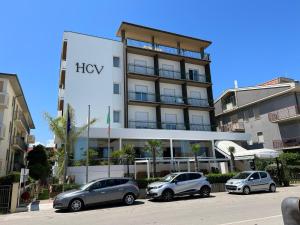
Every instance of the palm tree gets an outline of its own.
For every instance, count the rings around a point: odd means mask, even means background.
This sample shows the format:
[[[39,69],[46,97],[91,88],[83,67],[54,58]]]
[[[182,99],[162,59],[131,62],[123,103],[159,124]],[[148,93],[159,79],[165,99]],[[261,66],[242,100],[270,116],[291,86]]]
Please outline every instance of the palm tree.
[[[92,119],[89,124],[86,124],[80,127],[75,127],[75,122],[74,118],[75,114],[73,108],[69,106],[69,113],[71,121],[71,128],[68,134],[67,142],[68,143],[64,143],[66,139],[67,135],[67,115],[58,117],[52,117],[48,112],[44,113],[44,116],[49,125],[50,130],[52,131],[55,136],[62,144],[61,148],[59,148],[56,152],[56,158],[58,163],[58,167],[56,172],[56,176],[59,177],[63,176],[64,171],[65,159],[66,158],[66,163],[68,162],[68,156],[73,153],[74,145],[76,142],[79,136],[86,130],[88,126],[96,122],[96,119]],[[67,154],[67,156],[65,157],[65,154],[63,149],[65,144],[66,144]]]
[[[230,166],[231,172],[234,172],[235,170],[235,157],[234,155],[235,151],[235,147],[231,146],[230,147],[229,145],[228,150],[230,154]]]
[[[152,155],[153,167],[153,177],[156,177],[156,155],[160,153],[160,148],[162,144],[163,143],[159,140],[148,140],[145,147],[145,150],[151,154]]]
[[[198,154],[200,151],[200,146],[201,148],[200,144],[193,144],[192,147],[192,151],[194,154],[195,160],[195,164],[196,172],[200,171],[199,170],[198,159]]]
[[[112,156],[114,158],[119,158],[126,161],[127,169],[127,176],[129,176],[130,172],[130,164],[132,164],[135,159],[135,152],[134,145],[132,144],[126,144],[122,146],[124,147],[123,148],[115,151],[113,151]]]

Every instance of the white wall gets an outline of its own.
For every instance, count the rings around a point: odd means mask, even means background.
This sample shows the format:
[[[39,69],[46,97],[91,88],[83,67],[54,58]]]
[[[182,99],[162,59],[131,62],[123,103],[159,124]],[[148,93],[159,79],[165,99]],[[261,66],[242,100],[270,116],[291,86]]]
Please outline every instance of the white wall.
[[[153,122],[156,121],[156,111],[155,107],[140,106],[130,105],[128,107],[128,120],[131,121],[135,121],[135,112],[148,112],[148,116],[149,122]]]
[[[155,93],[155,83],[153,81],[149,81],[133,79],[128,79],[128,91],[136,92],[135,91],[135,86],[138,85],[147,86],[148,90],[148,93]]]
[[[206,88],[198,87],[191,86],[187,86],[187,96],[190,97],[191,97],[191,92],[197,91],[198,93],[199,91],[202,99],[207,99],[207,90]]]
[[[182,96],[182,90],[181,86],[176,84],[160,83],[160,94],[163,95],[164,95],[164,91],[165,87],[167,89],[175,89],[175,96]]]
[[[182,109],[166,108],[161,108],[161,121],[164,122],[165,122],[165,118],[166,116],[164,115],[169,114],[176,114],[177,119],[177,123],[184,123],[183,109],[182,111]]]
[[[64,37],[67,41],[66,75],[65,81],[64,102],[64,110],[66,110],[66,104],[68,103],[75,109],[76,123],[79,126],[87,122],[88,105],[91,104],[91,117],[99,120],[92,126],[97,127],[107,127],[106,120],[109,104],[111,107],[111,121],[113,121],[113,111],[118,109],[121,113],[120,118],[120,123],[112,123],[111,128],[119,128],[124,127],[124,99],[123,95],[124,91],[123,82],[124,84],[123,65],[123,45],[121,42],[100,38],[69,32],[65,32]],[[86,73],[76,72],[76,63],[96,64],[99,68],[104,65],[103,71],[99,74],[95,72],[90,74]],[[119,83],[121,86],[120,95],[113,95],[113,83]],[[113,67],[113,56],[120,57],[120,67]]]
[[[204,76],[205,72],[205,67],[201,65],[192,64],[188,63],[185,64],[186,73],[188,73],[189,69],[191,69],[198,70],[199,74],[203,74]]]
[[[210,121],[209,112],[205,111],[193,110],[189,110],[189,113],[190,123],[192,123],[192,117],[193,115],[198,116],[202,116],[203,118],[203,123],[206,124],[210,124]]]
[[[180,71],[180,63],[176,61],[168,60],[159,58],[159,69],[162,69],[163,65],[162,67],[163,64],[168,65],[173,65],[174,69],[174,71]]]
[[[129,53],[127,55],[127,62],[130,64],[135,64],[135,59],[140,60],[146,61],[146,65],[149,67],[154,67],[154,58],[152,57],[135,54]]]

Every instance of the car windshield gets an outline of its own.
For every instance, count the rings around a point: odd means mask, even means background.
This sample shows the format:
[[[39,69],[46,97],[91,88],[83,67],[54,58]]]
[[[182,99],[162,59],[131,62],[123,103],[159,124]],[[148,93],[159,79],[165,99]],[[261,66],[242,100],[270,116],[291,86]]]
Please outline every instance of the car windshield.
[[[159,180],[159,181],[164,182],[169,182],[173,180],[174,177],[175,179],[176,175],[177,174],[169,174],[167,175]]]
[[[85,184],[79,187],[80,190],[84,190],[89,187],[92,183],[88,183],[86,184]]]
[[[232,178],[234,179],[245,179],[252,173],[248,172],[242,172],[240,173],[239,173]]]

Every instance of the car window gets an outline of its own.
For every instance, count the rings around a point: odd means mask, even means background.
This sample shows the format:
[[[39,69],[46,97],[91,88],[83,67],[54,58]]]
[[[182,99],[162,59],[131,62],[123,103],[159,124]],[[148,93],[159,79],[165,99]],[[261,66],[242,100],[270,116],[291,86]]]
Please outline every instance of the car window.
[[[249,179],[254,180],[260,179],[259,174],[260,173],[256,172],[252,174]],[[252,178],[254,179],[251,179]]]
[[[180,175],[176,177],[176,181],[178,182],[182,182],[188,180],[189,176],[188,178],[188,174],[180,174]]]
[[[261,178],[267,178],[267,173],[263,172],[261,172],[259,173]]]
[[[96,182],[92,185],[91,185],[90,189],[92,190],[104,188],[106,187],[106,181],[104,180]]]
[[[201,174],[195,173],[190,173],[189,176],[189,180],[192,180],[201,178]]]

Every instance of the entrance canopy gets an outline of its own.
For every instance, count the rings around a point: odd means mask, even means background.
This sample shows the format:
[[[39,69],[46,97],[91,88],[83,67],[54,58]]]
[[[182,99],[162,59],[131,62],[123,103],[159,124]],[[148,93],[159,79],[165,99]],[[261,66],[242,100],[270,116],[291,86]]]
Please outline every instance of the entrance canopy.
[[[235,158],[235,160],[241,160],[254,159],[255,155],[257,158],[264,159],[269,159],[278,157],[279,153],[277,151],[270,149],[264,149],[266,148],[260,149],[248,150],[235,143],[231,141],[216,141],[215,144],[215,149],[223,155],[228,158],[230,158],[230,153],[228,149],[229,147],[233,147],[235,148],[235,152],[233,154]]]

